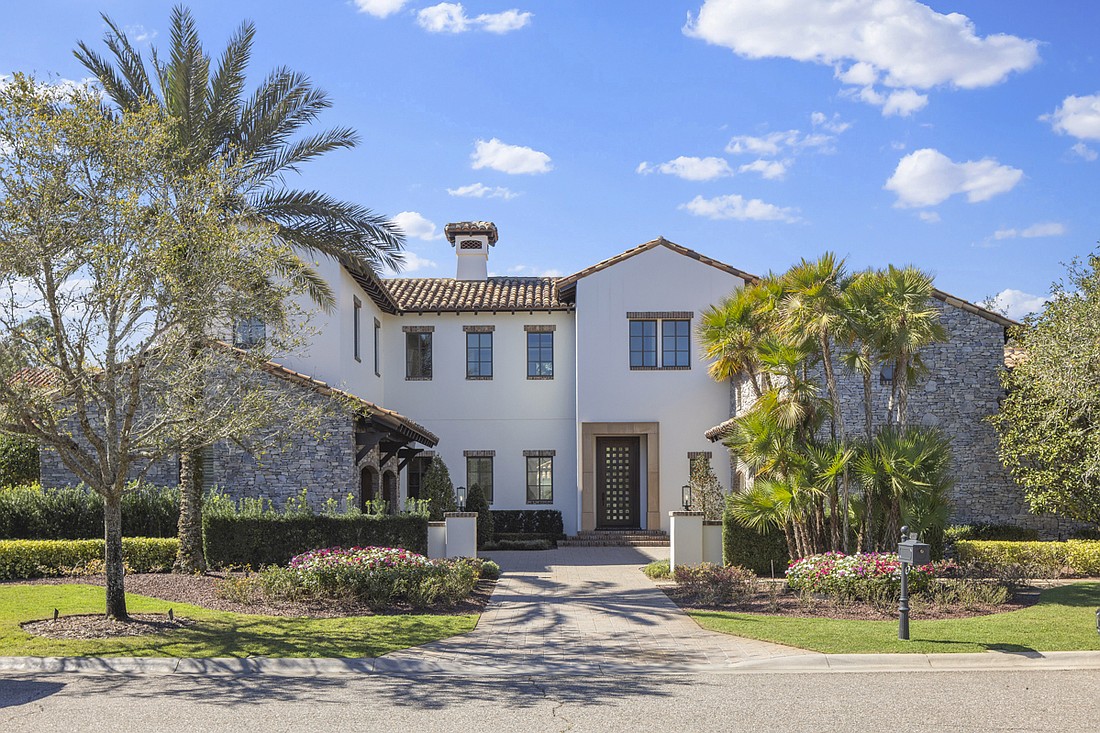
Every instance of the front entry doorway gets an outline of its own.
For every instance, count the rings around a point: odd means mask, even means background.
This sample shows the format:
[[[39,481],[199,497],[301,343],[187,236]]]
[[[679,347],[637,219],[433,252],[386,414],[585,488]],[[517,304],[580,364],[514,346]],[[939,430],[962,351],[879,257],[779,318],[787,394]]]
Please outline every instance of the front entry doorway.
[[[636,436],[623,437],[596,437],[597,471],[597,528],[618,529],[640,529],[640,438]]]

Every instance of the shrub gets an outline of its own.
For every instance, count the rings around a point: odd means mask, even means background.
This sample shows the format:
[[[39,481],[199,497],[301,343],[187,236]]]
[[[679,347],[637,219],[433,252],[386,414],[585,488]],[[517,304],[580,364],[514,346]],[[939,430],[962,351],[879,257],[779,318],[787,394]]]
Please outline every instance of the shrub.
[[[0,433],[0,487],[16,486],[38,481],[39,477],[39,452],[36,442],[23,436]]]
[[[888,596],[897,596],[900,591],[901,564],[897,555],[890,553],[870,553],[851,555],[833,552],[801,558],[791,563],[787,571],[788,584],[793,590],[803,593],[821,594],[843,601],[857,600],[876,601]],[[927,590],[934,575],[934,567],[930,565],[910,567],[909,586],[910,592],[917,593]]]
[[[668,560],[659,560],[650,563],[643,568],[643,573],[649,578],[655,580],[662,579],[666,579],[671,576],[670,563]]]
[[[443,521],[445,512],[452,512],[456,510],[454,489],[447,466],[439,456],[434,456],[422,480],[421,493],[429,502],[430,521]]]
[[[1026,577],[1040,577],[1053,578],[1073,573],[1067,564],[1066,551],[1066,543],[1058,542],[1036,542],[965,540],[955,542],[957,555],[960,562],[971,565],[989,574],[998,575],[1007,572],[1014,572]]]
[[[974,523],[966,525],[948,527],[945,531],[945,537],[947,541],[970,540],[1015,541],[1039,541],[1039,535],[1037,530],[1009,524]]]
[[[1086,576],[1100,576],[1100,541],[1094,540],[1069,540],[1064,543],[1066,547],[1066,562],[1075,574]]]
[[[557,510],[492,510],[494,521],[494,535],[496,539],[501,539],[508,535],[512,536],[523,535],[532,538],[542,538],[552,540],[560,539],[565,537],[564,526],[561,512]]]
[[[760,576],[771,576],[773,572],[781,574],[789,565],[789,556],[785,536],[776,530],[763,534],[743,526],[737,521],[732,512],[727,511],[723,516],[723,556],[724,564],[741,566],[751,570]]]
[[[496,562],[489,560],[484,560],[481,564],[479,572],[479,577],[488,580],[495,580],[499,579],[501,572],[500,566]]]
[[[48,577],[85,572],[89,568],[101,567],[105,550],[104,540],[0,540],[0,580],[11,580],[41,577]],[[178,550],[178,540],[169,538],[129,538],[123,537],[123,555],[127,568],[133,572],[162,572],[170,569]]]
[[[427,552],[427,518],[421,515],[346,515],[272,514],[233,515],[220,512],[204,513],[203,529],[207,564],[215,567],[284,565],[294,556],[318,547],[351,547],[380,546],[398,548],[422,554]]]
[[[502,539],[498,541],[486,544],[483,549],[488,550],[525,551],[540,551],[553,549],[553,543],[547,539]]]
[[[709,606],[730,603],[736,603],[751,596],[756,590],[757,578],[751,571],[737,566],[720,566],[710,563],[703,563],[695,566],[677,565],[672,574],[680,592],[700,604]]]
[[[104,534],[102,497],[82,487],[42,489],[37,483],[0,489],[0,539],[93,539]],[[146,537],[173,537],[177,531],[179,509],[177,488],[158,487],[142,482],[132,482],[122,495],[123,535]]]
[[[494,519],[490,510],[488,501],[482,488],[475,482],[468,490],[465,511],[477,513],[477,539],[480,547],[494,539]]]

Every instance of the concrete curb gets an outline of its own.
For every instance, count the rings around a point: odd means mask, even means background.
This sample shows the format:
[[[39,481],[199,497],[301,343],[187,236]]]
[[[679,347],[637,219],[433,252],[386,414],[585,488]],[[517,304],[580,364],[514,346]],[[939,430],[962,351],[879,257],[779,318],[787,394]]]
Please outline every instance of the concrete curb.
[[[807,654],[746,660],[727,665],[695,665],[673,668],[666,665],[577,663],[558,661],[500,666],[462,664],[448,660],[373,658],[346,659],[272,658],[211,658],[207,659],[58,657],[0,657],[0,674],[150,675],[329,677],[369,674],[424,677],[435,676],[493,677],[578,675],[591,676],[643,674],[769,674],[876,673],[966,671],[1100,670],[1100,652],[991,652],[980,653],[938,654]]]

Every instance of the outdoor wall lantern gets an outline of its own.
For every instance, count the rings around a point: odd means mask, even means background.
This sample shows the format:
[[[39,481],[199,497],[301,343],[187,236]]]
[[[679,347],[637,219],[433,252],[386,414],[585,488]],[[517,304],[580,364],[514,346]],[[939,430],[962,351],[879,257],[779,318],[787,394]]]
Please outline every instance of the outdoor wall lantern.
[[[885,364],[880,371],[880,383],[884,385],[888,385],[892,384],[894,377],[894,365],[890,364]]]
[[[691,504],[691,486],[686,484],[682,486],[682,499],[683,507],[684,511],[689,511]]]
[[[467,496],[467,489],[463,486],[456,487],[456,499],[459,511],[465,511],[465,507]]]

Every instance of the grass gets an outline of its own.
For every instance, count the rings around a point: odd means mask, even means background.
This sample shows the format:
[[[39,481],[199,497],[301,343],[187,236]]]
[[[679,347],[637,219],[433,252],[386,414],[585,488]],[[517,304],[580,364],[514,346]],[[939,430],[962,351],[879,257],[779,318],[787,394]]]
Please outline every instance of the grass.
[[[1096,611],[1100,604],[1100,583],[1088,582],[1054,588],[1043,592],[1037,604],[1017,611],[963,619],[916,621],[910,622],[910,641],[897,640],[898,621],[866,621],[787,617],[695,610],[689,614],[705,629],[827,653],[921,653],[1001,651],[1073,651],[1100,650],[1100,636],[1096,629]]]
[[[102,613],[105,607],[104,588],[90,585],[0,585],[0,656],[97,656],[216,657],[373,657],[473,630],[477,615],[440,616],[436,615],[376,616],[319,619],[263,616],[223,612],[131,594],[126,594],[129,613],[166,613],[171,607],[176,615],[196,620],[194,625],[162,634],[134,637],[82,640],[48,639],[27,634],[18,626],[22,622],[51,617],[57,607],[63,615]]]

